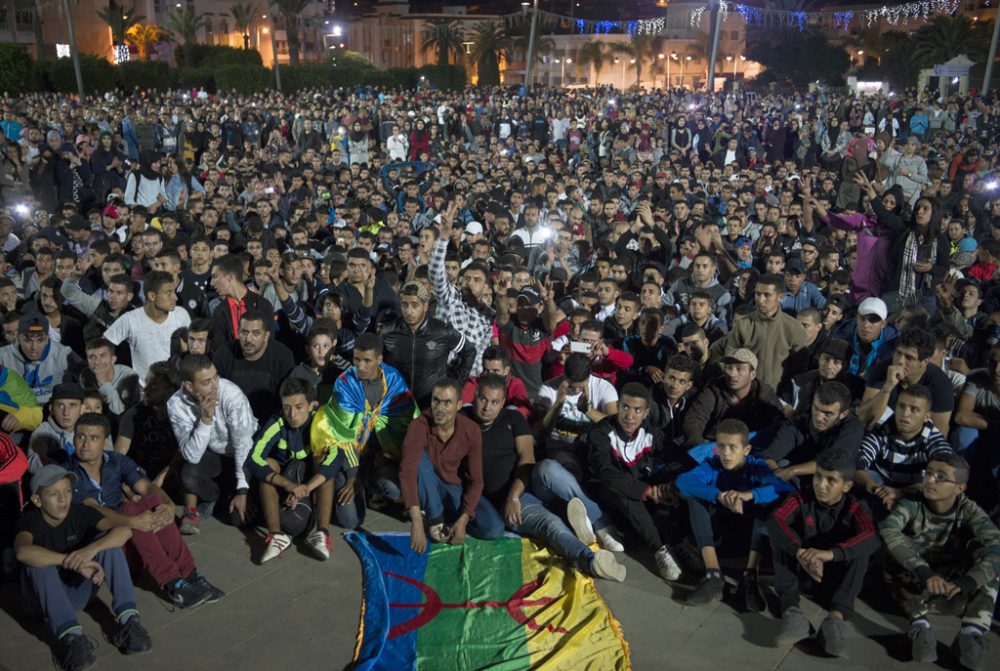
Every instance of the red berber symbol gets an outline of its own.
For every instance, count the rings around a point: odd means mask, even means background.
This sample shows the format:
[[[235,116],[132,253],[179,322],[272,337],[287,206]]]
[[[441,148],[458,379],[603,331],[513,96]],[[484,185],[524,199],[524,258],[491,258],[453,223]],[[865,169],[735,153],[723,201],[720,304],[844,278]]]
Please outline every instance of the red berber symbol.
[[[388,634],[389,639],[404,635],[426,625],[436,618],[442,609],[467,609],[504,608],[514,621],[536,631],[542,626],[522,611],[525,607],[548,606],[562,597],[544,597],[536,599],[525,599],[541,584],[538,579],[522,585],[507,601],[468,601],[457,603],[443,603],[440,597],[433,588],[418,580],[386,570],[385,576],[399,579],[417,588],[426,597],[423,603],[390,603],[389,608],[415,609],[419,611],[417,615],[408,620],[391,627]],[[552,633],[568,633],[565,628],[546,624],[545,629]]]

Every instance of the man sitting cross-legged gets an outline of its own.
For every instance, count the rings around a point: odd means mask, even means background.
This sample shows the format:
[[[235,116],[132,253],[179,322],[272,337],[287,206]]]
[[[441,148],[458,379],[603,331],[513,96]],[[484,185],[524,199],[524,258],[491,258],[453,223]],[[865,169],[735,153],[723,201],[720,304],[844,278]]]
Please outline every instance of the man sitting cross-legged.
[[[618,581],[624,580],[626,571],[608,550],[592,551],[549,506],[567,507],[567,518],[586,530],[587,508],[594,510],[595,519],[601,518],[597,505],[585,498],[578,483],[563,467],[551,459],[535,464],[534,441],[527,422],[518,410],[505,406],[507,380],[496,374],[486,374],[479,378],[472,406],[465,407],[460,413],[478,424],[482,432],[484,488],[483,494],[504,517],[508,529],[521,535],[537,538],[551,547],[555,553],[569,560],[577,569],[590,575]],[[589,531],[589,543],[594,541],[593,531]]]
[[[937,641],[927,617],[931,602],[938,599],[963,605],[961,629],[954,643],[962,666],[977,671],[982,668],[986,634],[990,629],[997,599],[1000,568],[1000,531],[981,508],[964,494],[969,478],[969,465],[965,459],[952,453],[939,453],[930,460],[923,472],[923,486],[918,498],[902,498],[880,526],[880,533],[894,562],[887,565],[887,573],[902,607],[911,621],[910,637],[914,661],[933,662],[937,659]]]
[[[854,601],[861,588],[869,559],[881,546],[873,519],[865,504],[849,493],[853,483],[855,457],[849,449],[834,447],[819,453],[814,460],[811,488],[803,488],[789,496],[768,520],[768,529],[774,551],[775,587],[779,597],[782,626],[776,637],[776,645],[798,642],[810,635],[810,623],[799,607],[799,579],[807,577],[817,585],[829,608],[829,614],[819,627],[820,641],[826,653],[832,656],[847,656],[843,622],[853,614]]]
[[[110,435],[110,422],[104,415],[87,412],[77,422],[74,437],[74,452],[70,459],[71,470],[78,476],[73,488],[73,500],[97,509],[114,523],[132,529],[132,535],[126,547],[126,555],[148,572],[176,606],[183,608],[221,599],[225,593],[214,586],[195,568],[195,563],[174,522],[175,506],[165,491],[148,479],[135,462],[126,455],[104,449]],[[132,492],[130,501],[121,493],[124,485]]]

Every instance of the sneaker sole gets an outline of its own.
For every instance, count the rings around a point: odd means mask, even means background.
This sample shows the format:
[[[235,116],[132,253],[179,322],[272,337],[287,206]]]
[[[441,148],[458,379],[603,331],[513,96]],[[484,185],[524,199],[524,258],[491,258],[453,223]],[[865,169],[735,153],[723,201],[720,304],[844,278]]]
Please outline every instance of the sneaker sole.
[[[572,498],[567,505],[567,518],[572,529],[579,540],[586,545],[590,545],[596,543],[596,537],[590,528],[589,522],[586,509],[582,501],[577,498]]]
[[[605,550],[599,550],[595,555],[594,568],[599,577],[609,580],[620,582],[624,582],[627,574],[627,567],[619,563],[609,551]]]

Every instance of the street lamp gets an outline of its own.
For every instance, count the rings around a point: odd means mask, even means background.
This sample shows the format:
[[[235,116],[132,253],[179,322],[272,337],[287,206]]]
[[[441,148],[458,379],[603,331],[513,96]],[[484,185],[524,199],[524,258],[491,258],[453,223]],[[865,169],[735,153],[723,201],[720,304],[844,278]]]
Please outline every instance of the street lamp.
[[[670,75],[671,61],[678,61],[678,56],[675,52],[671,52],[667,61],[667,78],[668,82],[667,86],[668,90],[672,85],[672,81]]]

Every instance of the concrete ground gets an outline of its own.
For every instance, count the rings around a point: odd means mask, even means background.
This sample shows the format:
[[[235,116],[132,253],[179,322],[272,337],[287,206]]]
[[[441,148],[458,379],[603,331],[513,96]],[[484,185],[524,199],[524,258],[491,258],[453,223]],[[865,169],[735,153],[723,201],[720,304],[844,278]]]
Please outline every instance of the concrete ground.
[[[239,531],[212,520],[204,523],[202,533],[188,540],[201,571],[228,593],[223,601],[173,613],[145,584],[139,587],[139,605],[143,622],[153,636],[153,652],[134,658],[122,656],[101,634],[101,624],[111,621],[108,608],[91,606],[80,618],[86,632],[98,639],[98,669],[186,670],[327,668],[344,669],[351,662],[358,624],[361,587],[360,564],[343,538],[334,538],[334,554],[326,564],[315,560],[304,546],[292,547],[280,558],[258,567],[252,560],[261,554],[261,539],[246,539]],[[907,624],[900,614],[878,612],[862,602],[848,632],[851,660],[826,658],[810,640],[793,647],[775,648],[768,643],[778,624],[771,614],[741,614],[725,602],[702,608],[685,607],[682,602],[689,588],[667,586],[650,570],[651,559],[622,557],[628,568],[628,579],[622,584],[598,581],[599,588],[620,623],[631,648],[633,668],[639,671],[667,669],[771,669],[814,671],[860,669],[917,669],[923,666],[909,662],[909,644],[901,634]],[[16,582],[0,585],[0,670],[34,671],[54,668],[43,623],[26,620],[20,609]],[[933,616],[939,640],[939,668],[959,669],[956,658],[946,649],[958,630],[958,618]],[[400,521],[371,511],[367,527],[370,531],[400,531],[406,528]],[[1000,649],[996,625],[988,635],[991,645],[984,669],[1000,669]],[[819,607],[805,600],[802,607],[816,626],[824,615]],[[103,589],[101,595],[107,604],[110,595]]]

